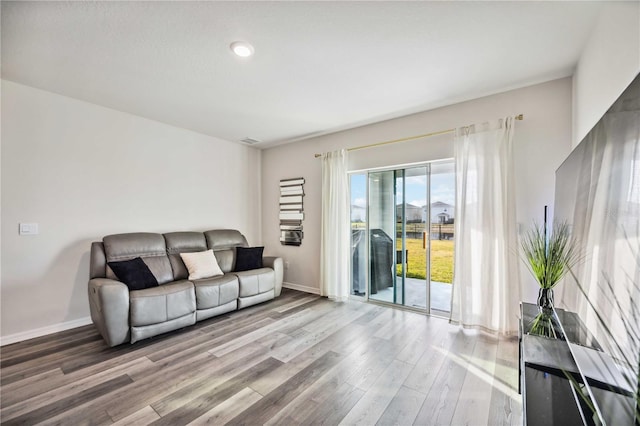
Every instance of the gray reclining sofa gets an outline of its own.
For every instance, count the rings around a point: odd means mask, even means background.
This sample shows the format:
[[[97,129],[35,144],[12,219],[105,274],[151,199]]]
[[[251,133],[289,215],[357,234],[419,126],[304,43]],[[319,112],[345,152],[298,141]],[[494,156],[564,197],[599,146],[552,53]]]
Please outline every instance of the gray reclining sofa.
[[[238,230],[213,230],[204,232],[176,232],[163,234],[149,233],[130,233],[105,236],[102,242],[93,242],[91,247],[90,268],[90,278],[88,288],[91,318],[108,345],[115,346],[128,341],[132,343],[153,336],[188,326],[202,320],[269,300],[280,295],[283,279],[283,265],[281,257],[263,257],[263,268],[233,273],[236,257],[236,247],[248,247],[247,240]],[[107,263],[132,259],[138,257],[142,258],[160,286],[131,291],[124,283],[119,281]],[[225,275],[189,281],[189,273],[179,253],[200,252],[213,249],[217,262]]]

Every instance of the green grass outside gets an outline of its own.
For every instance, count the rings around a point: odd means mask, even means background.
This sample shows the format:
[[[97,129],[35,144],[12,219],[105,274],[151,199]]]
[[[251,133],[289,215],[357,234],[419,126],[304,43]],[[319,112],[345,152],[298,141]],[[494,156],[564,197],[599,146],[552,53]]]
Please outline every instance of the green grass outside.
[[[454,254],[454,244],[453,240],[431,240],[431,280],[446,283],[452,283],[453,276]],[[422,239],[406,239],[406,250],[408,250],[408,263],[406,276],[411,278],[426,279],[426,251],[422,246]],[[397,265],[397,273],[401,276],[402,270],[402,265]],[[401,243],[399,240],[398,249],[401,249]]]

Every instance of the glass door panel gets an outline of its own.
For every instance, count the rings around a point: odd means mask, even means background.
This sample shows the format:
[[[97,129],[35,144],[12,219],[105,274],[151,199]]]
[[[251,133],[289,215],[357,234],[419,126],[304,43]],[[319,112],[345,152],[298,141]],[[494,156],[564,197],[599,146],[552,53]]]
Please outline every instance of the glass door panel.
[[[430,248],[429,267],[431,273],[430,288],[431,299],[430,304],[431,311],[435,313],[441,312],[446,313],[450,312],[454,261],[455,183],[455,169],[453,161],[431,163],[430,184],[430,221],[429,244]]]
[[[394,207],[395,203],[395,172],[391,171],[369,172],[368,212],[369,234],[369,298],[381,301],[395,303],[396,299],[395,264],[395,240],[396,236]]]
[[[355,173],[350,176],[350,190],[351,206],[350,210],[351,234],[351,295],[358,296],[366,296],[367,263],[366,246],[367,210],[367,173]]]
[[[395,180],[395,257],[396,261],[395,266],[395,290],[394,303],[403,305],[405,300],[405,285],[406,257],[404,239],[405,228],[404,227],[405,221],[404,219],[406,210],[404,200],[404,170],[394,170]]]
[[[400,253],[402,260],[398,266],[398,275],[404,269],[403,281],[404,285],[404,305],[415,308],[426,309],[428,305],[427,280],[428,273],[427,264],[427,239],[425,238],[426,210],[428,195],[428,166],[410,168],[404,170],[404,182],[402,206],[404,210],[403,219],[400,227],[403,231],[400,236],[401,242],[398,246],[404,246]]]

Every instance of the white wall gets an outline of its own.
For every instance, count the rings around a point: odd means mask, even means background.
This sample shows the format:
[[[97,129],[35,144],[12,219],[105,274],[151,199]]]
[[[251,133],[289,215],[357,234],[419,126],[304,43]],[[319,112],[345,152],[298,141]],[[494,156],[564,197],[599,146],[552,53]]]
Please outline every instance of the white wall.
[[[2,159],[1,323],[2,342],[15,340],[17,333],[36,334],[38,330],[53,331],[66,323],[75,324],[84,321],[89,314],[87,294],[90,243],[108,234],[139,231],[157,232],[235,228],[241,230],[252,244],[260,243],[260,151],[251,148],[11,82],[2,80]],[[18,222],[38,222],[41,230],[38,236],[18,236]]]
[[[632,1],[628,2],[611,2],[605,4],[588,42],[585,46],[574,74],[573,87],[573,146],[576,146],[599,120],[640,71],[640,2]]]
[[[263,242],[274,253],[283,257],[291,265],[285,272],[285,282],[315,289],[319,289],[321,186],[321,165],[313,154],[345,147],[351,147],[446,129],[520,113],[525,114],[525,120],[516,122],[515,137],[515,158],[518,222],[528,227],[534,218],[541,223],[544,205],[552,206],[554,197],[554,182],[555,170],[569,153],[571,146],[571,107],[572,85],[570,77],[558,80],[379,123],[263,151],[262,162],[262,228]],[[428,139],[350,152],[350,170],[411,163],[453,157],[452,135],[445,135]],[[306,179],[304,205],[305,213],[304,238],[300,247],[278,245],[278,180],[302,176]],[[522,280],[525,284],[524,299],[534,301],[537,293],[537,283],[524,273]]]

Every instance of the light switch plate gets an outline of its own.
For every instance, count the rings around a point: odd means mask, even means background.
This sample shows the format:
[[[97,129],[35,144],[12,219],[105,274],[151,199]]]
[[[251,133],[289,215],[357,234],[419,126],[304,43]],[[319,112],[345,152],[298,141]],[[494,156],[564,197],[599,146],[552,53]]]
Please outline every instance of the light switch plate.
[[[20,223],[19,226],[19,235],[37,235],[39,232],[38,227],[38,223]]]

